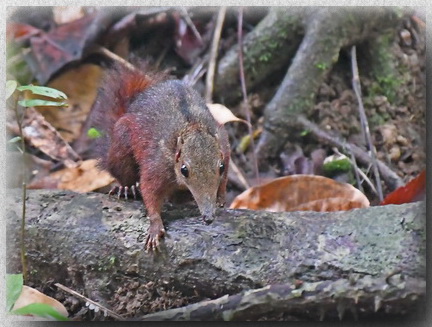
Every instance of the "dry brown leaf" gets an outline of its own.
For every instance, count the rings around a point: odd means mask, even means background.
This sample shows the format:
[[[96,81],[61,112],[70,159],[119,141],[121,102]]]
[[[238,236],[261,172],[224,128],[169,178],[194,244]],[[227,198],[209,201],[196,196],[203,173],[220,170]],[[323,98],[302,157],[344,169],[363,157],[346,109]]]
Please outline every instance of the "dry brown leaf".
[[[71,142],[77,139],[80,135],[84,123],[90,111],[97,94],[97,90],[102,76],[102,70],[99,66],[92,64],[84,64],[76,68],[72,69],[65,72],[48,84],[48,86],[59,90],[65,93],[68,98],[66,101],[69,107],[38,107],[37,109],[45,118],[49,122],[55,127],[67,142]]]
[[[97,167],[97,159],[90,159],[82,162],[78,167],[72,168],[66,168],[55,172],[41,179],[35,181],[29,185],[29,188],[35,189],[36,188],[53,188],[69,190],[80,192],[90,192],[106,186],[114,182],[115,180],[108,172],[101,170]]]
[[[97,159],[91,159],[83,162],[80,166],[75,169],[68,169],[63,172],[61,180],[59,184],[59,189],[65,189],[72,190],[80,192],[88,192],[108,185],[115,180],[108,172],[101,170],[97,167]]]
[[[345,211],[353,209],[367,207],[363,202],[355,200],[350,200],[344,197],[332,197],[334,198],[329,198],[316,200],[305,203],[291,208],[289,211],[316,211],[320,212],[337,211]]]
[[[62,315],[67,317],[68,313],[65,307],[58,301],[53,298],[46,295],[35,289],[28,286],[24,285],[21,293],[14,305],[11,311],[19,309],[31,304],[36,303],[40,303],[49,305],[52,307]]]
[[[33,146],[37,148],[53,159],[64,163],[66,167],[76,167],[77,165],[76,161],[81,160],[79,156],[65,140],[61,136],[53,126],[48,122],[45,119],[40,113],[33,108],[27,108],[23,125],[23,134],[26,141]],[[15,133],[19,135],[18,125],[12,123],[7,126]]]
[[[231,204],[230,208],[235,209],[241,209],[264,210],[276,212],[283,211],[336,211],[367,207],[371,204],[364,194],[350,184],[341,183],[331,179],[322,176],[304,175],[292,175],[279,178],[265,184],[253,187],[238,195]]]
[[[248,125],[250,124],[245,120],[241,119],[237,117],[232,113],[230,109],[221,104],[207,103],[207,107],[208,107],[212,115],[215,119],[220,125],[223,125],[228,122],[236,122],[234,121],[242,122]]]

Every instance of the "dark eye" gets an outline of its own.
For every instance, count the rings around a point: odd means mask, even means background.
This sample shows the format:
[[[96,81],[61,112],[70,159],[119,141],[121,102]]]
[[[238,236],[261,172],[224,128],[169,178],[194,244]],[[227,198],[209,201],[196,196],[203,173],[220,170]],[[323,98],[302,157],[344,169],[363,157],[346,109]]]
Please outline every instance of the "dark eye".
[[[222,175],[225,169],[225,166],[223,162],[221,162],[219,166],[219,171],[221,175]]]
[[[189,175],[189,171],[186,165],[184,164],[182,165],[180,170],[183,176],[187,178]]]

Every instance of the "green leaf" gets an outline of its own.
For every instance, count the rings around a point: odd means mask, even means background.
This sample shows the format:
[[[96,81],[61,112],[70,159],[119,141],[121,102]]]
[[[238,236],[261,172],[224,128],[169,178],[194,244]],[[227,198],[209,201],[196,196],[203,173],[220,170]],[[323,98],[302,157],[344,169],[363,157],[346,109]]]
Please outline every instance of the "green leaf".
[[[101,132],[95,128],[94,129],[93,127],[88,130],[87,134],[89,138],[94,139],[98,138],[102,136]]]
[[[32,92],[34,94],[45,96],[56,99],[67,99],[67,95],[62,92],[58,90],[49,87],[30,85],[24,85],[26,86],[21,86],[17,88],[19,91],[23,91],[27,90]]]
[[[16,301],[20,295],[22,291],[23,283],[23,275],[21,274],[7,274],[6,277],[6,301],[7,311],[10,311]]]
[[[19,136],[15,136],[17,137],[14,137],[7,142],[11,143],[15,143],[21,141],[21,137]]]
[[[17,87],[17,82],[14,80],[8,80],[6,83],[6,99],[7,99],[13,94]]]
[[[29,100],[24,100],[18,101],[18,104],[24,107],[44,106],[56,106],[60,107],[61,106],[65,107],[69,105],[65,102],[60,102],[50,101],[38,99],[27,99]]]
[[[309,134],[310,132],[311,131],[306,129],[304,130],[300,133],[300,136],[304,137],[305,136]]]
[[[10,312],[11,314],[18,315],[33,315],[48,318],[54,319],[60,321],[68,321],[69,319],[61,314],[51,306],[48,305],[43,303],[33,303],[18,309]]]

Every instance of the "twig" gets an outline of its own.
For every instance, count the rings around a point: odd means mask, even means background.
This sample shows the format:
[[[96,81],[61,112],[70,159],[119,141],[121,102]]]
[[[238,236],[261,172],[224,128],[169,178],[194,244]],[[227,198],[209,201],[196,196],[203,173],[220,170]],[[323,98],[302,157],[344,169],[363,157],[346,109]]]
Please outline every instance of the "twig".
[[[209,55],[207,54],[200,59],[194,65],[189,71],[182,79],[186,84],[190,86],[194,86],[199,79],[205,74],[207,70],[206,67],[207,64],[209,59]]]
[[[255,150],[255,143],[254,141],[251,120],[250,109],[247,98],[246,84],[245,79],[244,73],[243,56],[243,35],[242,31],[243,21],[243,10],[244,9],[240,8],[238,18],[238,38],[239,60],[239,67],[241,86],[243,98],[244,104],[245,102],[246,114],[247,120],[249,124],[248,125],[249,134],[251,139],[251,145],[253,160],[253,166],[257,182],[259,185],[260,181],[258,167],[258,163]]]
[[[101,310],[109,315],[114,318],[118,320],[125,321],[123,320],[127,320],[113,311],[91,300],[86,297],[67,287],[59,283],[55,283],[54,285],[59,288],[66,292],[67,292],[85,301],[101,309]]]
[[[370,164],[372,159],[368,153],[357,146],[353,144],[347,142],[339,138],[340,137],[330,135],[321,129],[316,125],[300,114],[297,118],[297,121],[312,132],[318,137],[342,149],[346,149],[352,152],[356,159],[362,163],[367,165]],[[404,185],[404,184],[400,177],[382,162],[379,160],[377,160],[377,165],[383,178],[391,190]]]
[[[121,57],[107,49],[107,48],[99,46],[95,46],[92,50],[92,52],[99,53],[109,58],[122,64],[128,68],[129,69],[133,71],[136,69],[135,66],[130,63]]]
[[[234,174],[236,178],[229,176],[230,181],[234,183],[240,188],[244,190],[250,188],[250,185],[244,175],[240,168],[236,165],[234,161],[230,157],[230,168],[228,173],[232,172],[232,174]]]
[[[359,104],[358,108],[359,108],[360,119],[363,131],[364,136],[369,148],[371,154],[373,170],[375,176],[376,186],[380,203],[383,199],[383,195],[380,176],[379,171],[377,165],[377,161],[376,150],[372,142],[368,123],[363,104],[361,96],[361,88],[357,64],[356,53],[356,46],[353,46],[351,50],[351,55],[353,78],[353,87]]]
[[[205,44],[204,43],[200,34],[195,25],[191,19],[188,12],[187,11],[184,7],[181,7],[181,14],[186,23],[191,29],[195,36],[201,44]]]
[[[372,191],[376,194],[377,194],[376,188],[367,176],[357,165],[355,157],[351,150],[346,151],[349,152],[352,161],[354,165],[354,170],[359,190],[363,192],[362,182],[360,180],[360,174],[363,179],[370,187]],[[337,148],[333,148],[333,151],[338,154],[342,154],[341,153]]]
[[[26,206],[26,188],[27,190],[26,181],[26,177],[25,154],[26,154],[25,143],[23,132],[23,126],[22,126],[24,119],[25,112],[24,110],[20,120],[18,109],[18,103],[19,102],[15,101],[14,111],[15,111],[16,120],[18,125],[21,144],[22,164],[23,169],[22,170],[22,208],[21,231],[21,238],[20,242],[21,258],[22,269],[23,279],[26,283],[28,274],[27,260],[27,256],[25,244],[25,228]]]
[[[371,190],[376,194],[378,194],[376,189],[372,182],[370,180],[364,172],[360,169],[358,169],[358,172],[366,183],[370,186]]]
[[[155,69],[158,69],[160,66],[162,62],[166,56],[170,47],[169,45],[168,45],[164,47],[157,59],[154,66],[155,66]]]
[[[22,212],[21,233],[21,256],[23,275],[23,281],[27,281],[28,272],[27,261],[27,256],[25,244],[25,228],[26,206],[26,190],[27,188],[25,180],[23,180],[22,187],[22,199],[23,203],[22,208]],[[22,154],[24,158],[25,152],[25,151],[24,150]],[[24,160],[23,162],[24,169],[25,169]],[[25,175],[23,175],[23,178],[25,178]]]
[[[206,93],[205,98],[207,103],[212,102],[212,97],[214,85],[214,79],[216,63],[217,56],[218,52],[218,48],[222,29],[225,18],[226,12],[226,7],[221,7],[219,10],[213,37],[211,46],[209,63],[207,71],[206,82]]]
[[[349,151],[350,156],[354,167],[354,171],[356,179],[356,180],[358,187],[359,190],[364,193],[362,183],[360,180],[360,176],[358,175],[362,172],[361,171],[358,166],[354,155],[353,155],[352,151]]]

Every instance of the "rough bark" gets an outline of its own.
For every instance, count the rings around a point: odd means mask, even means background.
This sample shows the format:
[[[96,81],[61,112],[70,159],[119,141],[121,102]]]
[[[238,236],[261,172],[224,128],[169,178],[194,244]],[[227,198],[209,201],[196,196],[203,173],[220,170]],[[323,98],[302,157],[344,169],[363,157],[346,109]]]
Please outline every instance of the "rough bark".
[[[63,284],[105,305],[115,290],[133,277],[139,277],[142,282],[164,283],[185,295],[197,294],[201,298],[214,298],[275,284],[294,284],[298,279],[306,283],[344,280],[354,273],[360,278],[368,277],[378,278],[399,270],[406,278],[425,280],[425,252],[426,240],[424,203],[395,206],[374,207],[346,212],[323,213],[309,212],[276,213],[239,210],[220,210],[214,223],[208,226],[202,223],[195,208],[182,207],[174,210],[167,207],[162,213],[168,234],[160,253],[155,255],[144,252],[143,247],[148,221],[142,218],[145,210],[139,201],[125,202],[98,193],[78,194],[70,191],[29,191],[27,203],[27,234],[26,238],[31,280],[40,285],[52,280]],[[7,265],[9,273],[20,270],[19,249],[19,232],[21,209],[20,192],[10,192],[7,201]]]

